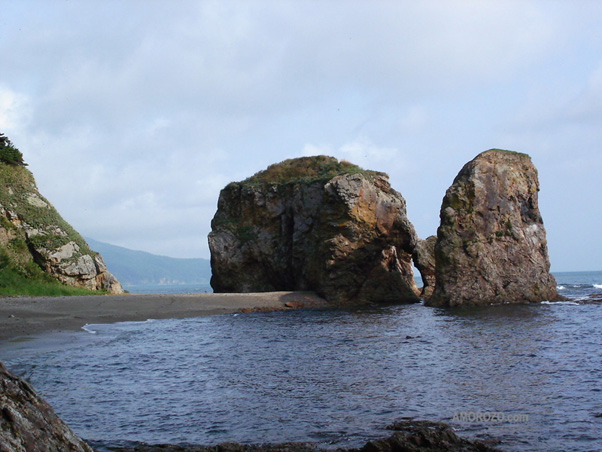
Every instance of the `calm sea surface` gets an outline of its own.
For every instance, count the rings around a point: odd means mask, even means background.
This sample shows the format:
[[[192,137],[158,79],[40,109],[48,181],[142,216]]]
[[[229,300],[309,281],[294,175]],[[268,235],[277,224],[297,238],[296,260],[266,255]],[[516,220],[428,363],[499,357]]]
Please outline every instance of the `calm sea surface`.
[[[382,428],[403,416],[451,423],[462,436],[501,439],[500,447],[508,451],[602,451],[602,303],[590,301],[590,295],[602,294],[602,272],[556,273],[559,291],[576,301],[530,305],[507,305],[455,310],[432,309],[421,305],[386,306],[367,309],[304,311],[224,315],[194,319],[149,321],[87,326],[87,331],[49,335],[0,344],[0,358],[10,370],[28,380],[81,437],[107,445],[141,442],[214,444],[228,440],[248,443],[311,441],[327,447],[358,446],[372,438],[388,435]]]

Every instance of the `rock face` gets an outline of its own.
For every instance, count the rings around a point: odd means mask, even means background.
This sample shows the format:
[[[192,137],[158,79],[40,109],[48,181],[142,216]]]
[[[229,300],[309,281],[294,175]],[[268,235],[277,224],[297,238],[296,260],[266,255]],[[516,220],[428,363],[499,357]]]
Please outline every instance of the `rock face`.
[[[436,279],[435,274],[435,248],[437,237],[435,236],[429,236],[426,240],[419,239],[413,253],[413,260],[416,267],[420,272],[423,282],[423,287],[420,296],[423,298],[429,298],[434,291]]]
[[[463,167],[446,193],[442,203],[436,248],[436,289],[427,304],[437,306],[477,305],[493,303],[534,302],[557,299],[555,278],[548,272],[550,267],[544,226],[538,207],[538,197],[539,185],[537,171],[528,155],[499,150],[490,150],[482,153]]]
[[[94,452],[91,448],[75,435],[56,415],[50,406],[38,396],[27,383],[7,372],[0,362],[0,451],[8,452]]]
[[[32,263],[36,264],[52,277],[65,284],[95,290],[103,289],[113,293],[122,293],[123,289],[114,276],[108,272],[101,256],[90,249],[84,239],[61,217],[56,210],[38,191],[32,174],[24,167],[0,163],[0,256],[4,264],[18,269],[23,273],[27,273]]]
[[[403,420],[390,425],[387,429],[396,431],[390,437],[378,440],[371,441],[361,448],[359,452],[437,452],[441,451],[454,452],[502,452],[498,449],[490,446],[484,442],[479,440],[471,441],[457,436],[450,425],[439,422],[412,420]]]
[[[332,302],[414,302],[419,300],[413,278],[411,255],[418,239],[406,215],[405,201],[401,195],[390,187],[386,174],[362,170],[354,165],[324,156],[288,160],[270,167],[243,182],[231,183],[221,191],[209,238],[212,272],[211,284],[215,292],[253,292],[291,290],[312,290]]]

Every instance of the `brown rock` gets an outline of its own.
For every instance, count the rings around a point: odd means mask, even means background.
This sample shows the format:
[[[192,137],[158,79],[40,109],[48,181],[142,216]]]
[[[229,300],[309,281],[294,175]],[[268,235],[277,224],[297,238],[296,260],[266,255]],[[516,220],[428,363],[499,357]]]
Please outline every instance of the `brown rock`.
[[[441,224],[438,230],[436,249],[436,287],[427,304],[437,306],[477,305],[495,303],[535,302],[558,299],[555,279],[549,272],[550,267],[544,226],[538,207],[538,197],[539,185],[537,171],[528,155],[499,150],[488,150],[464,166],[445,195],[441,209]]]
[[[423,298],[429,298],[434,291],[436,279],[435,274],[435,245],[437,240],[437,236],[429,236],[426,240],[419,239],[413,253],[413,258],[414,264],[420,272],[423,282],[423,287],[420,296]]]
[[[8,452],[94,452],[91,448],[75,435],[56,415],[50,406],[38,396],[26,382],[10,374],[0,362],[0,451]]]
[[[331,157],[320,156],[288,160],[269,168],[242,182],[230,184],[221,191],[209,238],[212,272],[211,284],[215,292],[251,292],[297,290],[312,290],[334,303],[363,302],[415,302],[419,300],[413,278],[411,255],[417,239],[413,226],[406,217],[405,201],[401,195],[390,187],[386,174],[362,170],[347,162],[339,162]]]

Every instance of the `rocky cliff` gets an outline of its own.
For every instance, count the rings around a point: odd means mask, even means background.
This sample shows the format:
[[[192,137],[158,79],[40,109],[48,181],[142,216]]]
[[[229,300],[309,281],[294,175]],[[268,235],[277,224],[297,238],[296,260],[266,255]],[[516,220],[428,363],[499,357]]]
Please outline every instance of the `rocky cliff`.
[[[556,282],[550,273],[545,230],[538,206],[539,181],[537,171],[528,155],[499,150],[490,150],[482,153],[462,168],[444,197],[440,213],[441,223],[438,230],[435,250],[436,266],[436,287],[427,304],[435,306],[450,306],[513,302],[534,302],[557,299]]]
[[[347,162],[324,156],[293,159],[274,165],[244,181],[230,184],[221,191],[209,238],[213,276],[211,282],[214,292],[237,292],[295,290],[312,290],[332,302],[415,302],[419,300],[413,278],[411,258],[417,239],[414,228],[407,217],[405,201],[401,195],[391,188],[386,174],[363,170]]]
[[[49,275],[65,284],[95,290],[103,289],[113,293],[123,293],[121,286],[107,269],[100,255],[92,251],[82,237],[61,217],[53,206],[38,191],[32,174],[25,167],[0,162],[0,266],[15,268],[24,274],[31,273],[36,265]]]
[[[59,419],[49,405],[35,393],[33,389],[25,382],[6,371],[5,367],[0,362],[0,451],[7,452],[92,452],[94,451],[73,433],[64,422]]]

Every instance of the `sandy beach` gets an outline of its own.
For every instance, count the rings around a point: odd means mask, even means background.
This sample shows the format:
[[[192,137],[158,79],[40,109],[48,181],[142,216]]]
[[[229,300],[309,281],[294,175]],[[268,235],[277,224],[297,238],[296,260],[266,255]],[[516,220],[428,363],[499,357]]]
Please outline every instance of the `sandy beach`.
[[[240,312],[323,307],[327,306],[325,300],[310,292],[268,292],[270,293],[205,294],[138,294],[56,297],[30,297],[0,298],[0,341],[22,336],[39,334],[45,332],[65,330],[77,330],[87,324],[112,323],[122,321],[143,321],[151,319],[198,317],[202,316]]]

